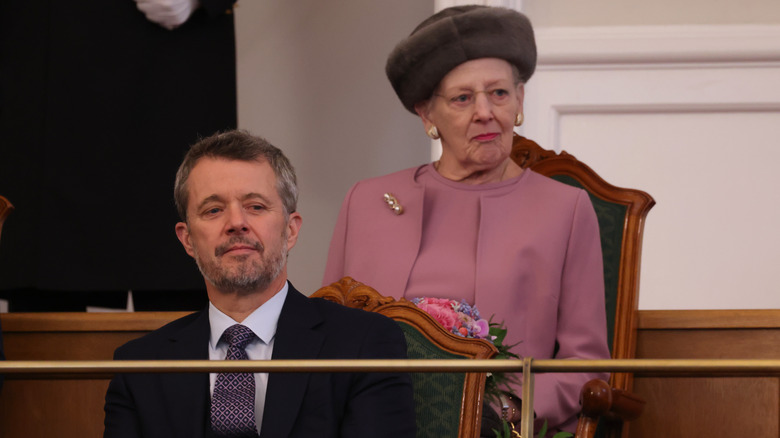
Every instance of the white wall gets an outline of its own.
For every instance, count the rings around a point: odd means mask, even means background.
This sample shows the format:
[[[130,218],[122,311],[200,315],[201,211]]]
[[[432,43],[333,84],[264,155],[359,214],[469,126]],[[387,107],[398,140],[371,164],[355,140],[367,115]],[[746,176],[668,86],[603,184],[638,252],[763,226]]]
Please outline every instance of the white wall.
[[[773,0],[656,0],[652,1],[638,0],[522,0],[522,10],[530,17],[537,28],[566,26],[623,26],[739,24],[769,24],[780,23],[780,2]]]
[[[529,83],[526,132],[547,147],[564,148],[590,164],[613,184],[644,189],[658,202],[647,218],[640,289],[640,309],[780,308],[780,287],[773,271],[780,262],[780,210],[776,188],[780,181],[773,164],[780,158],[777,142],[780,126],[780,26],[780,2],[773,0],[659,0],[650,2],[635,0],[523,0],[523,8],[538,29],[540,61],[538,73]]]

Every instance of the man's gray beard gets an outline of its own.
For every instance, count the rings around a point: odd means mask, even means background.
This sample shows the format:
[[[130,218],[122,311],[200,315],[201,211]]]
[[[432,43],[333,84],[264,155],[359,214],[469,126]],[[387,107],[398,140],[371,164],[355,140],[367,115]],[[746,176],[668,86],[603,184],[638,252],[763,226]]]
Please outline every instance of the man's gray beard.
[[[287,257],[287,249],[284,238],[280,253],[274,254],[269,254],[269,258],[265,260],[265,246],[260,251],[260,260],[253,261],[248,265],[243,264],[238,266],[237,270],[222,269],[210,260],[204,262],[199,255],[197,249],[193,248],[196,263],[201,273],[207,281],[211,283],[220,291],[224,293],[236,293],[240,295],[247,295],[253,292],[265,290],[281,272],[285,265]],[[251,257],[247,255],[241,257]]]

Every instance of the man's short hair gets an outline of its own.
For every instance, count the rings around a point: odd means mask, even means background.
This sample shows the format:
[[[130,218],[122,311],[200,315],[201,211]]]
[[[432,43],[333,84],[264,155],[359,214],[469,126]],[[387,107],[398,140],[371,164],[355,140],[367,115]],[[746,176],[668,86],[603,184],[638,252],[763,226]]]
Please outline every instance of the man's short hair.
[[[174,190],[174,197],[177,210],[182,221],[187,222],[187,211],[189,196],[187,184],[190,173],[200,159],[205,157],[252,162],[267,162],[273,170],[276,177],[277,191],[282,200],[286,218],[297,209],[298,190],[296,177],[294,169],[282,151],[261,137],[254,136],[243,130],[232,130],[226,132],[218,133],[200,140],[192,146],[186,154],[177,172]]]

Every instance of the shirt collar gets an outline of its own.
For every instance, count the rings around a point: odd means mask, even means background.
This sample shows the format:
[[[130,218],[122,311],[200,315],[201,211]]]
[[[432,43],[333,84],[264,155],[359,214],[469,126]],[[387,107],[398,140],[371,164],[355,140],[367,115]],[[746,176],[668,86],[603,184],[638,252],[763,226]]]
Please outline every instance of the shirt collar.
[[[252,312],[241,324],[246,326],[252,330],[263,343],[269,344],[274,337],[281,311],[289,289],[288,282],[285,282],[282,288],[270,299]],[[210,302],[208,309],[210,328],[210,347],[215,349],[222,335],[227,328],[238,323],[230,317],[222,312]]]

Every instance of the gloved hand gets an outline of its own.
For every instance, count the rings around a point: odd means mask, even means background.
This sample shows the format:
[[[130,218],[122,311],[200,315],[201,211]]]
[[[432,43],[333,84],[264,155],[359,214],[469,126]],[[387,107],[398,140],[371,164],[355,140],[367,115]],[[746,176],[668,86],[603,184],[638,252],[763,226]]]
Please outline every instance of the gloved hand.
[[[138,9],[145,14],[147,19],[158,24],[167,29],[172,30],[185,23],[190,16],[200,5],[199,0],[135,0]]]

